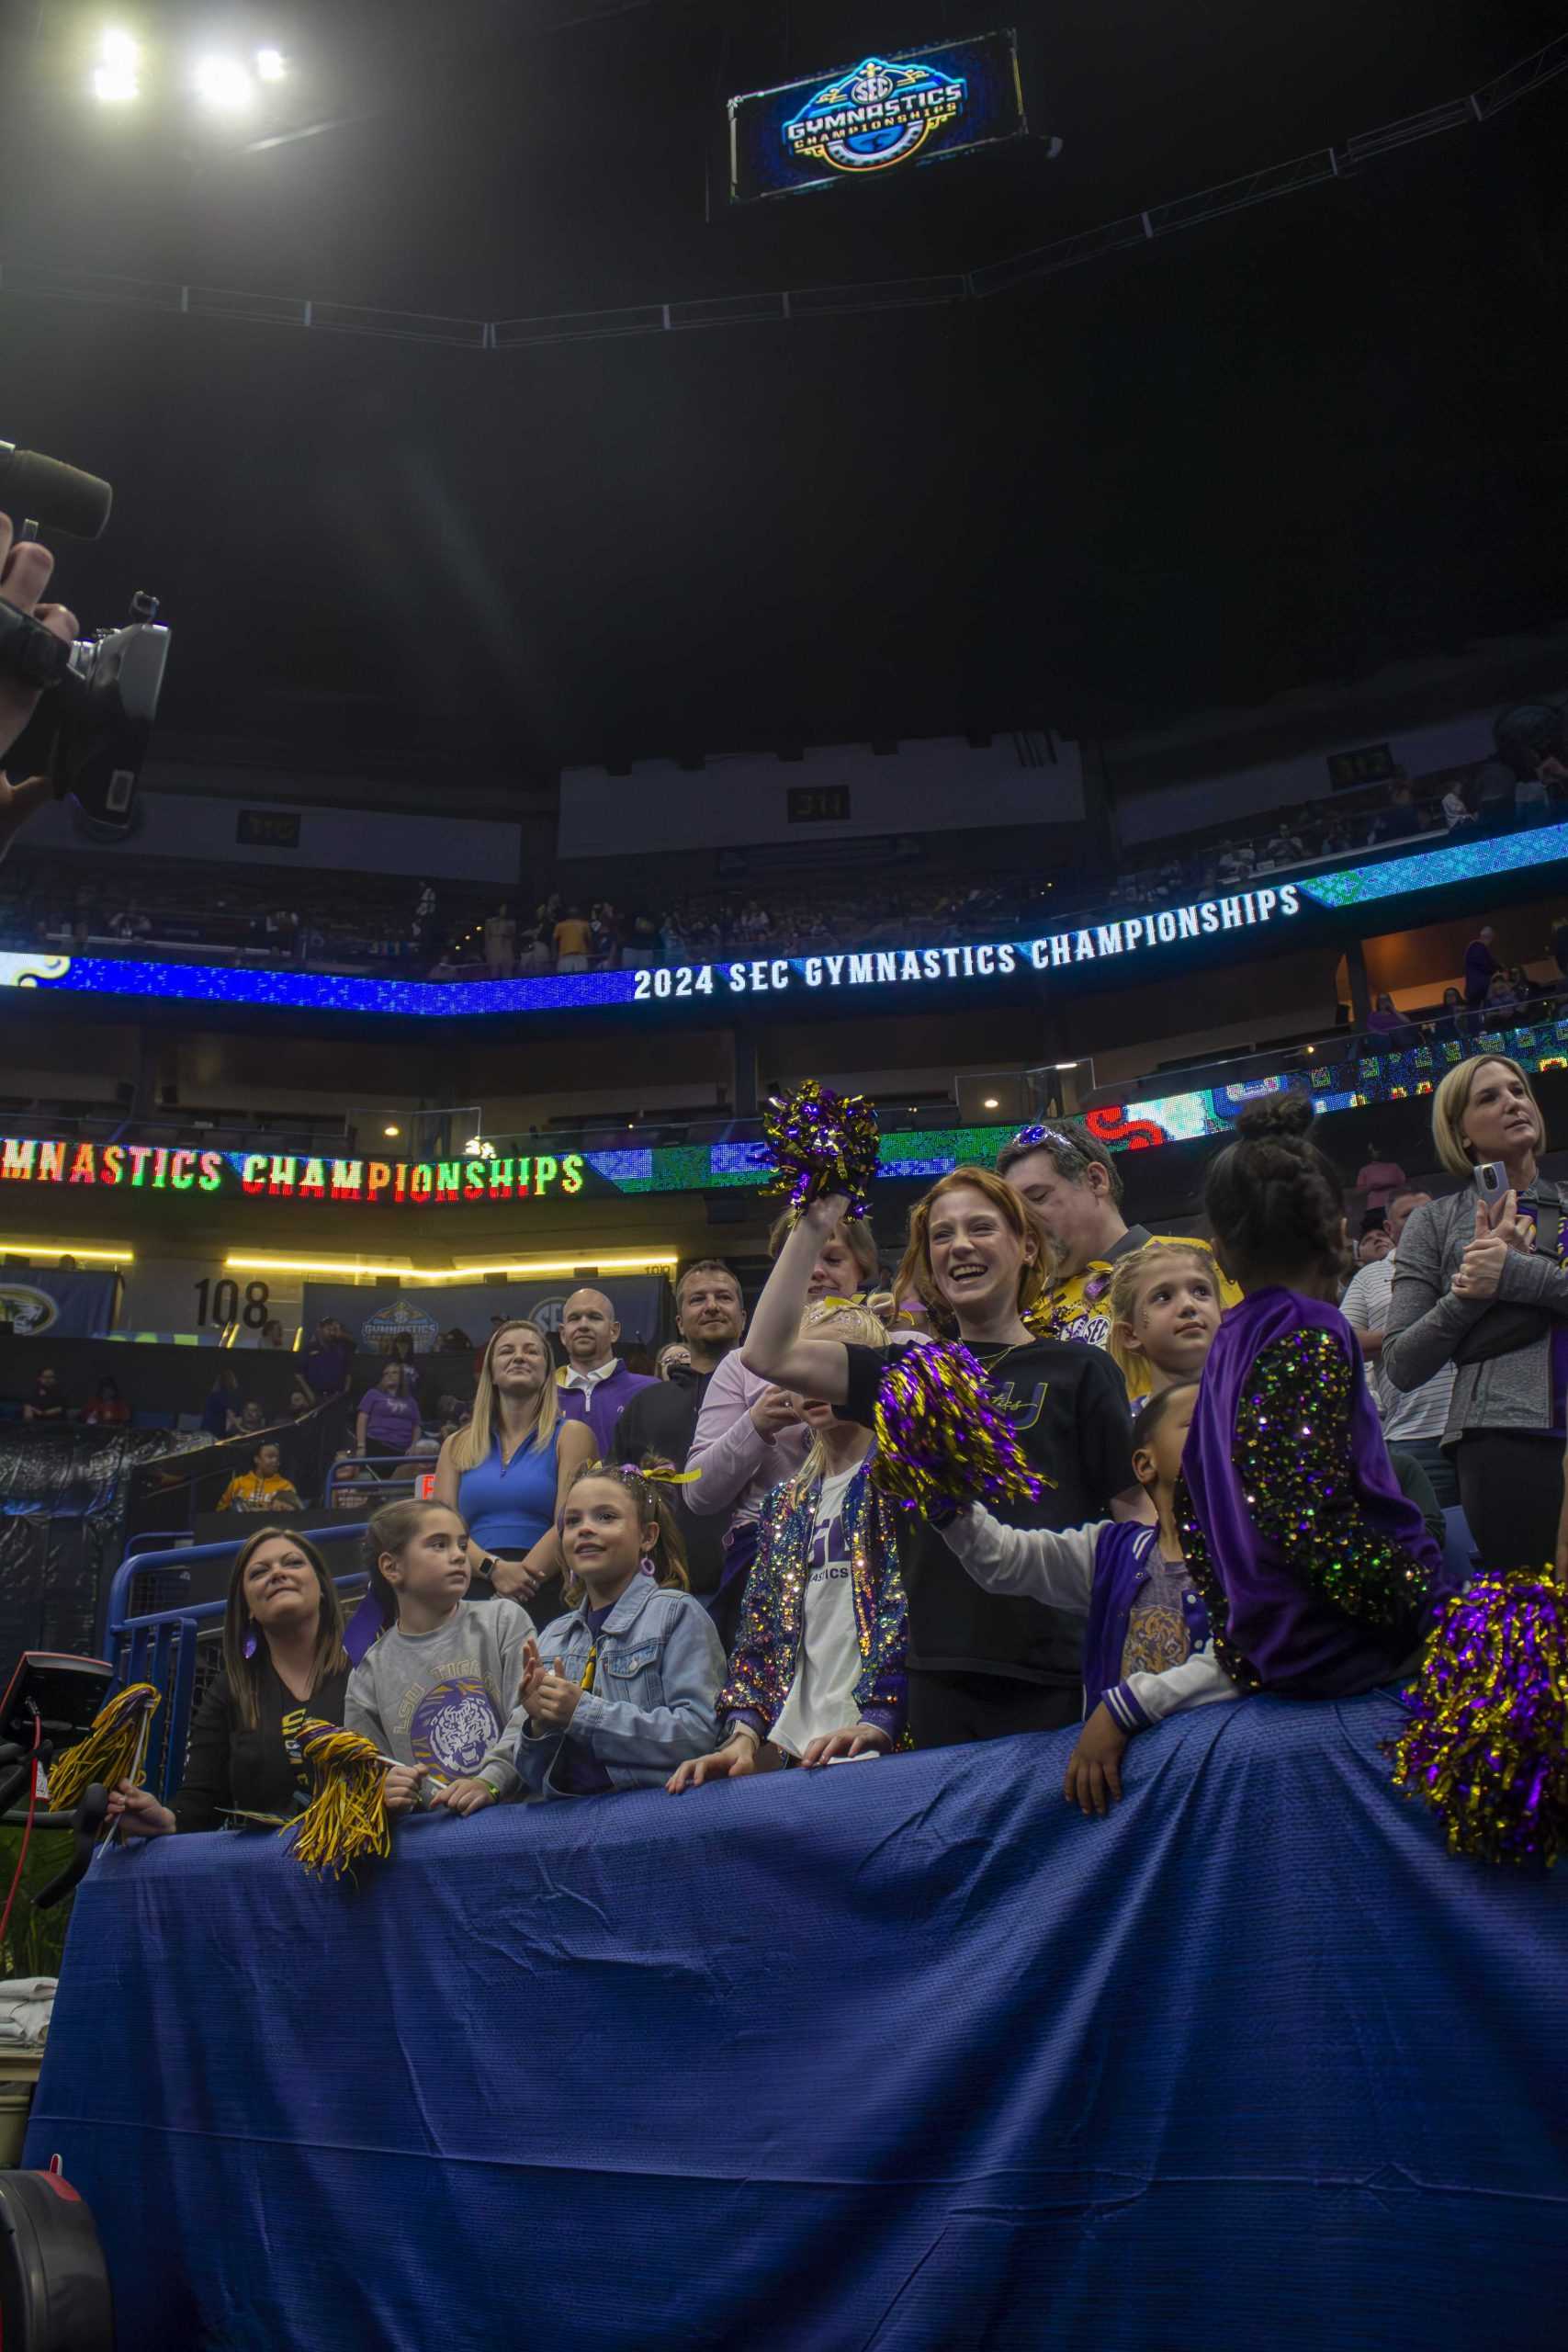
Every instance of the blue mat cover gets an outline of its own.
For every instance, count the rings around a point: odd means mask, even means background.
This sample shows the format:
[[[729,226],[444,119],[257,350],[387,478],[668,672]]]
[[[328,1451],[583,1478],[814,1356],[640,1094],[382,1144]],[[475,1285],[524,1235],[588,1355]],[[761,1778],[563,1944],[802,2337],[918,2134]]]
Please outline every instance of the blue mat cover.
[[[356,1890],[314,1884],[268,1836],[182,1838],[103,1853],[78,1896],[26,2162],[58,2153],[96,2213],[115,2285],[120,2352],[1562,2352],[1568,2338],[1568,1874],[1528,1880],[1449,1858],[1428,1815],[1392,1794],[1380,1746],[1401,1720],[1389,1697],[1330,1708],[1257,1699],[1179,1718],[1129,1750],[1126,1801],[1107,1821],[1085,1822],[1059,1792],[1071,1734],[747,1781],[672,1800],[652,1793],[412,1822]]]

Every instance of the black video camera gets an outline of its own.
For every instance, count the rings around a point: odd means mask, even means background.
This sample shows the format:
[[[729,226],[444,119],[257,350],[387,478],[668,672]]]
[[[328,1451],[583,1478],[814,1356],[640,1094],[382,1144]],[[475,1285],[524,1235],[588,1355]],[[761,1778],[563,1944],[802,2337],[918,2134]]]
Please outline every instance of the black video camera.
[[[48,748],[36,763],[51,779],[56,797],[69,797],[92,828],[118,837],[130,830],[136,788],[155,718],[169,645],[169,630],[156,621],[157,600],[138,593],[127,625],[68,645],[28,615],[0,598],[0,671],[44,695],[34,725],[48,729]],[[107,524],[112,495],[107,481],[0,441],[0,504],[81,537],[96,537]],[[17,537],[34,536],[38,525],[28,520]]]

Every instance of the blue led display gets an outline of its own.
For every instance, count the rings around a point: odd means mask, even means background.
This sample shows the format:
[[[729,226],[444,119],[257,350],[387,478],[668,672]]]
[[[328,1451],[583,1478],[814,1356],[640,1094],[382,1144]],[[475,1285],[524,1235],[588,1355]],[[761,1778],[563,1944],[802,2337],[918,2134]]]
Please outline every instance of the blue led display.
[[[1568,823],[1501,837],[1467,841],[1293,881],[1264,875],[1224,897],[1081,924],[1034,939],[740,958],[699,965],[451,983],[62,956],[45,952],[0,952],[0,986],[65,993],[419,1019],[498,1017],[643,1007],[654,1017],[664,1006],[707,1010],[718,1020],[755,1001],[790,995],[793,1012],[865,989],[926,991],[942,984],[990,985],[1033,971],[1069,986],[1077,966],[1140,958],[1168,946],[1262,928],[1275,930],[1318,908],[1329,913],[1559,862],[1568,855]]]

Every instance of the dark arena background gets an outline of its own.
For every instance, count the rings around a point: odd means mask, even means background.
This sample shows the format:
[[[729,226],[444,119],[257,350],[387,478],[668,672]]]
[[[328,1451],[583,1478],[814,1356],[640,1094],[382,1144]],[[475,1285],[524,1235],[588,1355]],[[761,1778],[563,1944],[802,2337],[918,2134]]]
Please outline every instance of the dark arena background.
[[[334,0],[332,6],[0,5],[0,2333],[28,2352],[422,2352],[433,2343],[729,2352],[1558,2352],[1563,2311],[1568,1577],[1568,598],[1562,403],[1568,15],[1545,2],[1253,8],[807,0]]]

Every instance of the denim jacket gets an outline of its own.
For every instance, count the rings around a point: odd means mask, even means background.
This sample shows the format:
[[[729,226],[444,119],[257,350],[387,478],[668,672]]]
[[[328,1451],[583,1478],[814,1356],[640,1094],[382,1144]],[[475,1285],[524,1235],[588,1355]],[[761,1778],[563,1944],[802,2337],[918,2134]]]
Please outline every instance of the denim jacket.
[[[638,1575],[615,1603],[601,1631],[592,1689],[581,1695],[568,1731],[533,1735],[521,1706],[514,1710],[505,1736],[516,1736],[515,1762],[525,1793],[554,1797],[572,1792],[556,1784],[554,1770],[567,1739],[581,1743],[604,1769],[615,1789],[660,1786],[682,1760],[709,1753],[716,1744],[716,1698],[725,1672],[724,1650],[705,1609],[689,1593],[656,1585],[650,1576]],[[581,1683],[592,1641],[585,1617],[579,1609],[554,1620],[538,1637],[541,1658],[550,1666],[559,1657],[565,1676]]]

